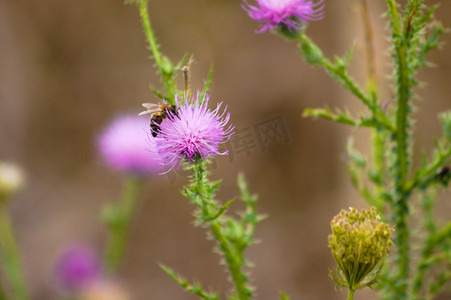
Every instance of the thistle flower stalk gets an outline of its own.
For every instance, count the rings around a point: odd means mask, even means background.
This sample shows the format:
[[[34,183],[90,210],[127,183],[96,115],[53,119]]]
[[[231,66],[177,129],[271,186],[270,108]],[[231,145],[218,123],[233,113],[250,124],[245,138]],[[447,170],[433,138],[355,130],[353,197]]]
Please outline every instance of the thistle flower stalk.
[[[2,264],[2,268],[11,286],[13,296],[12,300],[30,300],[24,275],[19,251],[8,212],[6,201],[0,201],[0,245],[2,254],[5,258],[0,260]]]
[[[148,43],[157,67],[159,73],[162,79],[167,95],[166,99],[168,103],[174,105],[175,103],[175,97],[176,91],[174,86],[171,82],[172,74],[174,70],[170,61],[162,55],[159,49],[157,41],[153,31],[148,11],[148,0],[139,0],[137,3],[141,20],[146,38]]]
[[[127,242],[127,238],[131,223],[136,210],[142,185],[142,178],[130,177],[124,180],[123,193],[119,203],[106,206],[102,212],[102,216],[108,227],[109,231],[109,237],[106,249],[105,262],[106,269],[111,272],[116,271],[120,265],[125,252]]]

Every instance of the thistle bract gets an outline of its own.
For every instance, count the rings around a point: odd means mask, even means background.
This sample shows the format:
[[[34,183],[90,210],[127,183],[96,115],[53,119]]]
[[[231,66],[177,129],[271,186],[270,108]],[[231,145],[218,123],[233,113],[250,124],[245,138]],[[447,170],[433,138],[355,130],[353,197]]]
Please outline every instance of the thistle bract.
[[[214,110],[208,109],[209,95],[205,95],[201,100],[198,92],[196,97],[191,97],[185,96],[184,100],[184,104],[179,107],[178,116],[171,115],[168,119],[164,120],[159,126],[160,130],[154,140],[156,148],[165,165],[168,165],[171,169],[175,166],[182,160],[192,163],[198,159],[204,160],[217,155],[224,155],[229,152],[220,152],[219,145],[227,141],[233,133],[233,126],[229,124],[230,114],[226,112],[226,108],[220,113],[222,102],[218,104]]]
[[[331,273],[331,277],[340,285],[345,286],[352,290],[358,289],[374,283],[382,262],[387,254],[392,243],[391,237],[393,230],[389,225],[382,222],[374,207],[360,212],[353,208],[348,211],[342,210],[339,214],[335,216],[331,222],[332,233],[328,238],[329,247],[336,262],[338,267],[335,273]]]
[[[118,171],[141,177],[155,173],[159,173],[162,169],[160,158],[154,147],[154,144],[148,141],[153,137],[149,136],[149,119],[130,114],[127,114],[116,118],[110,123],[97,139],[97,145],[102,161],[112,169]]]
[[[245,0],[244,1],[243,8],[248,14],[252,18],[257,21],[262,23],[256,33],[262,33],[275,28],[281,30],[286,28],[290,31],[300,31],[309,21],[321,19],[323,15],[322,8],[323,10],[322,0],[316,3],[309,0],[256,0],[256,6],[250,4]]]

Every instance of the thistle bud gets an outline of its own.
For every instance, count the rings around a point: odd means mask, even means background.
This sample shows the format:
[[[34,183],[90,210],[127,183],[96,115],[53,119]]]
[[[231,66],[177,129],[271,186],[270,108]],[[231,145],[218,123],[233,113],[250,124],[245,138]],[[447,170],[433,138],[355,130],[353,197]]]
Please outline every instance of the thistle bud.
[[[163,56],[161,65],[162,69],[162,72],[167,76],[171,76],[173,74],[174,70],[171,62],[167,57]]]
[[[301,34],[299,40],[300,40],[299,49],[300,52],[303,57],[307,63],[314,65],[320,65],[324,58],[323,54],[320,48],[304,34]]]
[[[9,163],[0,163],[0,202],[2,199],[6,199],[23,186],[24,182],[24,176],[22,170],[17,166],[13,164]]]
[[[329,247],[337,264],[336,270],[330,274],[333,280],[339,285],[348,287],[351,290],[356,290],[372,284],[377,280],[377,276],[382,266],[383,261],[393,243],[391,237],[394,229],[387,224],[380,221],[380,216],[378,215],[375,206],[369,209],[360,211],[350,207],[348,211],[342,210],[339,214],[335,216],[331,222],[332,233],[328,238]]]

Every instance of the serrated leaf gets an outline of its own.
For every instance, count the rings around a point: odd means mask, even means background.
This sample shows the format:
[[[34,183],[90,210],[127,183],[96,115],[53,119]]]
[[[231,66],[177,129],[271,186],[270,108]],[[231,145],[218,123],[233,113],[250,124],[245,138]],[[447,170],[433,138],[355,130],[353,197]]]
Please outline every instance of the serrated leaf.
[[[185,279],[175,273],[175,271],[168,267],[162,264],[159,264],[160,268],[173,279],[181,286],[187,291],[203,299],[210,300],[219,300],[219,297],[217,293],[208,292],[204,291],[202,286],[198,283],[191,284]]]
[[[346,149],[348,157],[352,160],[351,161],[361,168],[365,168],[366,166],[366,161],[362,154],[357,150],[354,147],[354,140],[349,138]]]
[[[344,62],[345,66],[348,66],[350,62],[355,48],[356,42],[354,41],[351,46],[346,55],[344,59]]]
[[[309,117],[318,118],[318,117],[330,120],[336,122],[349,125],[355,126],[359,126],[359,121],[355,120],[350,116],[340,111],[332,112],[329,108],[325,107],[326,108],[308,108],[303,111],[303,116],[305,117]]]
[[[154,86],[150,85],[149,87],[152,93],[156,95],[156,96],[162,100],[168,99],[168,96],[164,96],[161,92],[157,90]]]
[[[213,216],[205,219],[205,222],[211,222],[217,219],[223,214],[226,212],[229,207],[235,200],[236,199],[232,199],[232,200],[227,201],[224,205],[220,207],[217,213]]]

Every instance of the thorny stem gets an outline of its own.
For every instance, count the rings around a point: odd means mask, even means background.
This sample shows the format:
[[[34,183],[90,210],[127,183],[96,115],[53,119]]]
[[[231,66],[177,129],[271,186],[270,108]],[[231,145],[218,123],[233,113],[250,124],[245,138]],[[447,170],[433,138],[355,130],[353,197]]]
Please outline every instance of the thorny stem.
[[[29,299],[27,288],[22,270],[21,261],[18,247],[14,235],[10,219],[8,213],[5,201],[0,200],[0,239],[1,253],[5,259],[0,261],[5,262],[2,267],[9,282],[14,296],[11,300],[25,300]]]
[[[394,220],[396,227],[395,237],[394,241],[397,247],[397,252],[395,258],[396,271],[394,276],[396,276],[397,286],[393,296],[397,299],[406,299],[408,287],[409,265],[409,230],[407,222],[409,211],[408,203],[409,193],[406,192],[406,187],[409,163],[408,160],[408,151],[407,140],[409,104],[408,104],[411,93],[411,85],[407,60],[407,53],[409,41],[408,31],[401,40],[396,40],[395,47],[397,86],[397,95],[396,128],[394,135],[396,158],[394,168],[394,200],[393,204]],[[400,37],[400,30],[396,5],[396,1],[391,1],[393,29],[393,33],[395,37]]]
[[[251,295],[246,285],[246,279],[243,274],[241,270],[241,262],[242,258],[231,250],[230,244],[227,240],[222,233],[221,228],[221,222],[216,221],[211,224],[211,230],[212,234],[218,242],[220,250],[222,251],[230,273],[235,284],[235,288],[238,295],[238,299],[243,300],[249,300]]]
[[[245,274],[241,270],[243,263],[242,253],[238,251],[234,251],[234,248],[230,241],[224,235],[221,221],[217,219],[213,221],[206,221],[205,224],[210,227],[212,236],[214,237],[218,244],[219,248],[222,253],[233,281],[235,285],[235,289],[239,300],[247,300],[251,298],[252,294],[251,290],[247,287],[246,283],[247,279]],[[195,203],[201,210],[200,214],[204,220],[217,210],[214,199],[209,199],[205,193],[201,192],[203,188],[203,184],[207,179],[207,170],[205,166],[202,162],[195,162],[193,168],[193,182],[196,186],[197,194],[197,199]]]
[[[109,224],[110,235],[107,247],[105,261],[106,268],[110,271],[114,271],[119,267],[125,251],[128,233],[138,201],[140,193],[142,182],[140,179],[134,178],[128,178],[124,183],[123,194],[119,203],[113,207],[116,219],[113,224]]]
[[[395,130],[391,121],[385,114],[381,109],[380,106],[376,105],[374,98],[371,98],[364,94],[357,84],[348,74],[346,70],[340,65],[334,63],[325,57],[321,53],[319,57],[313,62],[308,62],[314,65],[319,65],[325,68],[329,72],[330,76],[342,85],[347,89],[363,103],[372,112],[374,117],[387,129],[391,131]],[[301,43],[301,48],[306,45],[313,49],[320,49],[306,34],[302,34],[299,36],[299,40]]]
[[[138,6],[141,19],[146,38],[148,42],[159,73],[160,73],[165,87],[165,89],[168,94],[168,99],[166,99],[170,104],[174,104],[174,92],[170,82],[170,77],[165,69],[163,65],[163,56],[159,50],[155,35],[154,35],[151,24],[147,6],[148,4],[148,0],[142,0],[138,2]]]
[[[325,58],[324,58],[322,62],[322,65],[330,72],[335,76],[341,81],[343,82],[344,86],[348,88],[349,92],[350,91],[368,107],[372,107],[372,104],[370,99],[365,95],[363,93],[359,88],[355,82],[344,72],[339,72],[332,62]]]

